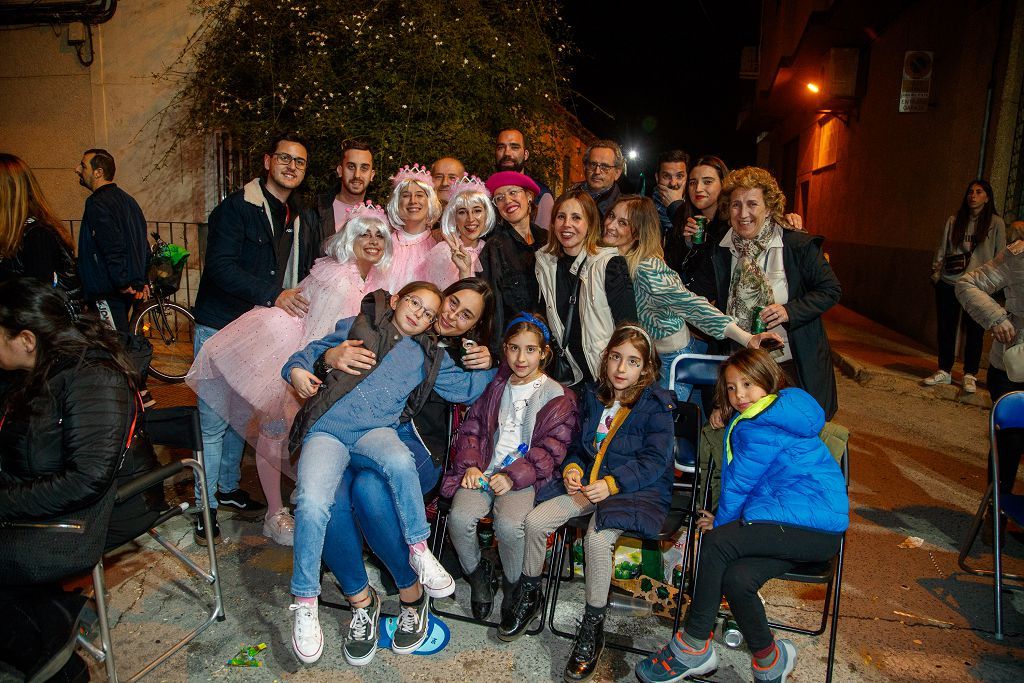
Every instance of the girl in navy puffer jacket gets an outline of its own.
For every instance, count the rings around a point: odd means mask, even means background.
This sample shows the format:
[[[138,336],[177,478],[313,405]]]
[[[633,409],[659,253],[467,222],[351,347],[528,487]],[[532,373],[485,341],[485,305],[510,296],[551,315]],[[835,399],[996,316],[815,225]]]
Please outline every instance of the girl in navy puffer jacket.
[[[757,592],[764,583],[804,562],[825,562],[834,557],[849,522],[849,504],[843,472],[818,435],[826,422],[821,406],[804,390],[786,387],[785,373],[767,352],[757,349],[744,349],[736,353],[720,368],[715,400],[727,421],[721,489],[717,516],[704,512],[698,525],[704,532],[697,584],[684,626],[661,651],[636,665],[637,676],[646,683],[682,680],[685,676],[707,674],[716,668],[719,660],[710,639],[723,593],[753,655],[752,668],[754,681],[784,681],[796,664],[796,648],[788,639],[775,642]]]

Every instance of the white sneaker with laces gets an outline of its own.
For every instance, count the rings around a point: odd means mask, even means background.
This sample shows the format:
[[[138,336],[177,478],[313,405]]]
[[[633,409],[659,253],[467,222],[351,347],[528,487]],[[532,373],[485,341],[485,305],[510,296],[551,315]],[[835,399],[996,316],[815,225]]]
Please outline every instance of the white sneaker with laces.
[[[943,370],[939,370],[931,376],[922,381],[925,386],[945,385],[951,384],[952,380],[950,373]]]
[[[455,590],[454,580],[428,549],[420,550],[410,549],[410,565],[417,574],[427,594],[434,598],[440,598],[447,597],[453,594]]]
[[[264,520],[263,528],[263,535],[271,539],[277,544],[285,546],[293,546],[295,523],[294,518],[290,513],[288,508],[283,508],[274,515]]]
[[[970,374],[965,374],[963,378],[963,392],[972,394],[977,391],[977,380],[975,376]]]
[[[313,664],[319,660],[323,652],[324,642],[322,629],[319,623],[317,604],[312,605],[299,603],[290,605],[289,610],[294,613],[292,635],[292,643],[295,654],[301,661],[307,664]]]

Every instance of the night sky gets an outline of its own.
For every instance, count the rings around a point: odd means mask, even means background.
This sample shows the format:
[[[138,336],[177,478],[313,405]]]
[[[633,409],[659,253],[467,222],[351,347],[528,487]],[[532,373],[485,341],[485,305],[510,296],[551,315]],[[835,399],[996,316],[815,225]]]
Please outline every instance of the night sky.
[[[568,108],[596,135],[617,140],[625,149],[638,149],[642,166],[652,171],[658,152],[680,146],[694,157],[706,153],[721,155],[731,168],[753,161],[754,140],[740,137],[735,130],[742,88],[752,91],[752,82],[738,80],[741,47],[758,44],[760,0],[675,0],[671,2],[618,2],[565,0],[564,7],[578,50],[571,82],[579,94],[569,99]]]

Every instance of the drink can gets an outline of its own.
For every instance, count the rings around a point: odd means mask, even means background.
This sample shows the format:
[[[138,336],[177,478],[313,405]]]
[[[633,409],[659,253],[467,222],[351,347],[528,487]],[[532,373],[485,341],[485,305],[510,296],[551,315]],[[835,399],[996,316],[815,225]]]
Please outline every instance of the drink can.
[[[704,243],[705,239],[707,220],[706,216],[699,215],[693,218],[697,225],[697,232],[695,232],[691,239],[693,244],[698,245]]]
[[[671,581],[673,586],[680,588],[682,584],[682,564],[676,564],[673,570],[672,575]]]
[[[737,622],[733,619],[729,618],[724,623],[722,629],[722,637],[723,641],[729,648],[734,649],[738,648],[743,645],[744,639],[743,635],[739,628]]]
[[[758,334],[766,332],[767,328],[764,322],[760,317],[763,307],[758,306],[753,309],[752,313],[753,317],[751,327],[751,334]]]
[[[478,544],[480,548],[485,549],[492,547],[494,540],[494,535],[493,528],[488,525],[480,524],[477,530]]]

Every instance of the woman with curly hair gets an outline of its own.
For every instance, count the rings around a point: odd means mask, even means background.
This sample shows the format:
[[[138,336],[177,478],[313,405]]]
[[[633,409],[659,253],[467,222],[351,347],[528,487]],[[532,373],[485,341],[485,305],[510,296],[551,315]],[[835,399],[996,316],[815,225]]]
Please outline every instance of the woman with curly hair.
[[[831,351],[821,316],[840,299],[841,285],[822,252],[823,237],[783,228],[785,197],[772,174],[763,168],[747,167],[729,173],[724,180],[721,196],[728,214],[729,229],[713,251],[714,299],[718,308],[738,321],[740,327],[750,332],[772,331],[783,338],[783,347],[771,353],[794,385],[804,389],[813,396],[825,411],[826,419],[831,419],[838,407]],[[721,427],[721,421],[713,414],[712,422]]]

